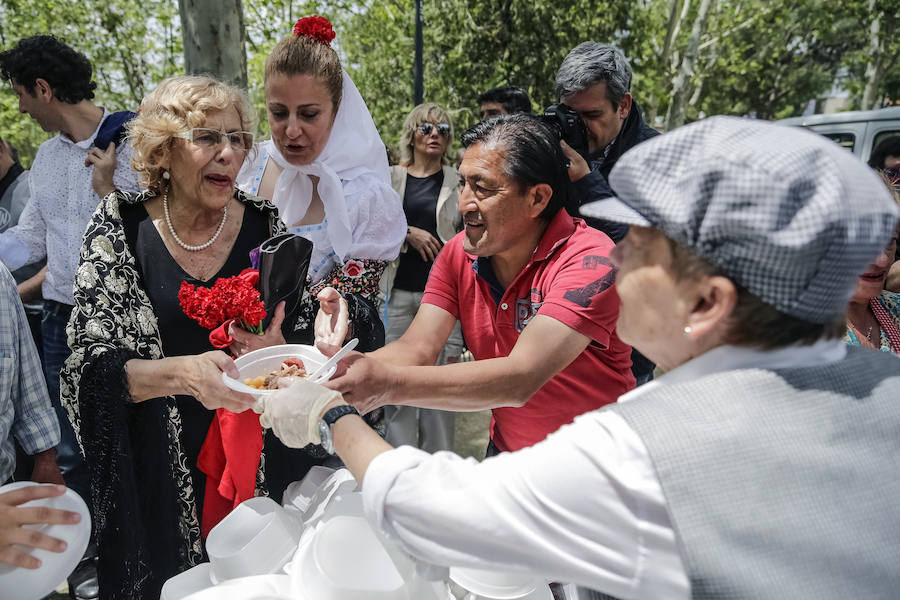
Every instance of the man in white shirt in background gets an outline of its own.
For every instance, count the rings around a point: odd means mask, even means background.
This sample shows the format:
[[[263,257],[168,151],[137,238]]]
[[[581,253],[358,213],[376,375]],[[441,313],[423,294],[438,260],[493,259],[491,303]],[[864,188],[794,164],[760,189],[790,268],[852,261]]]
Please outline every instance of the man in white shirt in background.
[[[809,132],[747,119],[715,116],[645,142],[622,156],[610,176],[618,196],[581,209],[632,226],[611,255],[618,268],[616,287],[622,302],[617,327],[622,338],[662,366],[667,374],[622,396],[617,403],[583,415],[537,445],[475,463],[446,452],[430,455],[412,447],[390,448],[337,393],[303,380],[268,397],[263,417],[280,437],[332,447],[361,484],[366,514],[387,536],[420,560],[439,565],[526,572],[578,584],[618,598],[835,600],[896,597],[900,582],[900,514],[897,510],[900,417],[896,408],[900,361],[893,355],[844,345],[846,306],[862,270],[894,237],[900,211],[876,174],[832,142]]]
[[[0,233],[16,225],[22,212],[30,199],[29,178],[29,171],[25,170],[19,162],[17,152],[9,141],[0,138]],[[12,273],[17,284],[20,298],[23,303],[29,326],[40,356],[42,357],[42,351],[40,331],[43,306],[42,302],[41,289],[45,275],[45,261],[40,261],[23,267]]]
[[[73,304],[73,285],[85,228],[100,199],[92,184],[92,178],[98,181],[114,181],[115,187],[127,191],[139,191],[137,177],[130,165],[131,149],[127,143],[116,148],[108,131],[115,117],[92,101],[96,84],[92,79],[92,66],[85,56],[51,36],[41,35],[19,40],[13,48],[0,53],[0,76],[11,84],[19,100],[19,111],[30,116],[47,132],[59,133],[41,145],[32,165],[29,181],[31,199],[14,227],[0,235],[0,258],[11,271],[46,258],[47,270],[42,289],[44,300],[42,325],[43,367],[50,396],[59,417],[62,438],[57,450],[59,463],[67,484],[89,502],[89,475],[67,415],[59,401],[59,371],[69,353],[65,330]],[[76,591],[75,596],[91,598],[94,590]],[[104,138],[100,149],[94,142]]]

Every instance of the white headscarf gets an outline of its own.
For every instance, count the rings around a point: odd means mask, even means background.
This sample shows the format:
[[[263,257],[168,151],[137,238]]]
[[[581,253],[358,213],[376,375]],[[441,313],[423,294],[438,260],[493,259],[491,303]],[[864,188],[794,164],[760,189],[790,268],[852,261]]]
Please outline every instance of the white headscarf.
[[[328,237],[336,256],[343,262],[348,256],[352,241],[352,232],[341,180],[349,180],[366,172],[372,172],[390,188],[390,175],[385,147],[362,97],[347,73],[343,71],[343,84],[342,99],[326,146],[316,160],[307,165],[297,166],[287,162],[273,142],[270,155],[283,170],[275,185],[274,195],[283,219],[289,228],[306,214],[312,198],[313,184],[308,175],[316,175],[319,179],[317,189],[325,210]]]

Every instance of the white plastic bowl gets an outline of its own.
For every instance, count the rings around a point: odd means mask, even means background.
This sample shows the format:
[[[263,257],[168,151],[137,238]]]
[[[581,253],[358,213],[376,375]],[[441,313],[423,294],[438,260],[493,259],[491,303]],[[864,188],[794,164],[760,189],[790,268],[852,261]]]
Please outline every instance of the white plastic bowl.
[[[262,390],[250,387],[243,383],[245,379],[266,375],[279,368],[284,361],[289,358],[299,358],[305,366],[307,373],[311,373],[329,359],[313,346],[298,344],[283,344],[285,345],[272,346],[253,351],[236,358],[234,363],[239,372],[239,379],[234,379],[223,373],[222,378],[225,385],[236,391],[250,394],[257,398],[264,397],[275,390]],[[315,379],[314,383],[321,383],[328,380],[336,372],[336,365]]]
[[[288,576],[283,574],[264,575],[252,576],[231,580],[226,582],[186,596],[183,600],[295,600],[290,594],[290,584]]]
[[[450,580],[466,589],[471,594],[465,597],[471,600],[535,600],[552,599],[552,594],[545,580],[527,574],[453,567],[450,571]]]
[[[81,559],[88,544],[91,528],[91,522],[88,509],[81,497],[69,488],[65,494],[57,497],[37,499],[20,506],[42,506],[75,512],[81,515],[81,521],[73,525],[55,525],[27,526],[55,538],[65,541],[67,545],[65,552],[57,553],[39,549],[30,549],[28,553],[41,561],[41,566],[34,570],[20,568],[0,563],[0,598],[15,598],[19,600],[36,600],[44,597],[54,590],[72,571]],[[0,494],[33,485],[41,485],[26,481],[12,483],[0,487]]]
[[[300,600],[416,600],[411,595],[411,583],[415,575],[413,562],[398,551],[390,552],[378,537],[364,517],[337,516],[320,525],[307,543],[303,544],[287,570],[291,576],[294,597]]]
[[[210,563],[206,562],[195,566],[167,580],[164,584],[161,590],[160,600],[184,600],[187,596],[211,587],[214,585],[211,579]]]
[[[286,564],[296,550],[302,533],[302,525],[288,515],[284,508],[268,497],[255,497],[242,503],[212,529],[207,539],[206,546],[211,565],[210,578],[217,583],[236,578],[273,573]]]

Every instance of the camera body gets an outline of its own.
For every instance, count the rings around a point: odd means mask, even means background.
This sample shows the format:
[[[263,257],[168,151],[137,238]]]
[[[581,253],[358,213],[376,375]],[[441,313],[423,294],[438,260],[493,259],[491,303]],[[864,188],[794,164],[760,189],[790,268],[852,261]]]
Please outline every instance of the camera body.
[[[548,106],[541,117],[542,121],[555,130],[561,139],[577,152],[589,163],[588,152],[587,131],[584,123],[580,116],[575,110],[563,103]]]

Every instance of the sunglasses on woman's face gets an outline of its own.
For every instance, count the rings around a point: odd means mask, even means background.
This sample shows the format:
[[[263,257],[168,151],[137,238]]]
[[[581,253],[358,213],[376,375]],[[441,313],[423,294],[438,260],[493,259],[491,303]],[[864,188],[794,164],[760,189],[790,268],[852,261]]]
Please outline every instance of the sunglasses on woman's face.
[[[435,126],[439,135],[444,137],[448,137],[450,132],[450,125],[446,123],[439,123],[435,125],[429,122],[423,122],[418,128],[421,134],[425,136],[430,135]]]

